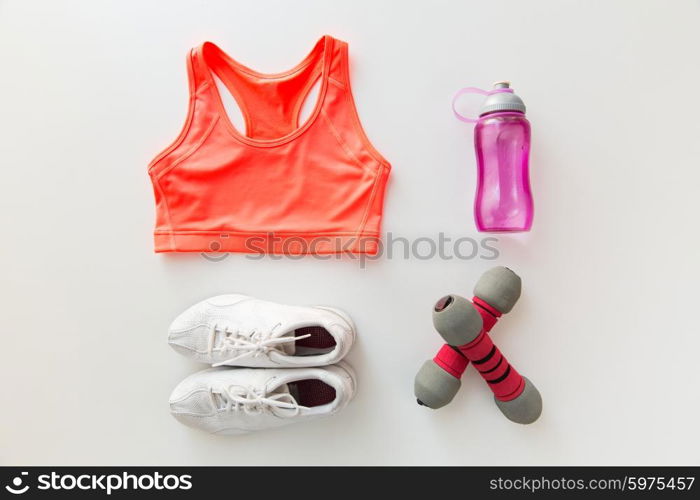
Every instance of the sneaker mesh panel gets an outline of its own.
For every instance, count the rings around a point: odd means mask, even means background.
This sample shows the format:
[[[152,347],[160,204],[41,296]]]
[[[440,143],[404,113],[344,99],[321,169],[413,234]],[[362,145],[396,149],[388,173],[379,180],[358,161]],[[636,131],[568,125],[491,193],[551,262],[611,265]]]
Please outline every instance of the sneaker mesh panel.
[[[174,402],[170,402],[171,411],[175,413],[185,413],[201,415],[209,415],[213,410],[211,397],[208,391],[197,391],[185,398]]]
[[[170,333],[169,338],[170,343],[183,348],[201,353],[206,353],[208,349],[209,337],[209,329],[205,326],[200,326],[186,331]]]

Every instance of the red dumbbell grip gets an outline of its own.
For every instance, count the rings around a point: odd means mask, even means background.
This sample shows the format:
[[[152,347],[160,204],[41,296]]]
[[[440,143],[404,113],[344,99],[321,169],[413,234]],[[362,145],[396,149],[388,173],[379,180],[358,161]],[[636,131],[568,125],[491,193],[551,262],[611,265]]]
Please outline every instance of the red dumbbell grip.
[[[488,333],[502,314],[479,297],[473,297],[473,302],[482,317],[484,327],[477,337],[472,342],[458,347],[461,353],[472,362],[474,366],[489,386],[496,397],[502,401],[508,401],[514,399],[520,395],[524,389],[524,379],[511,365],[492,341]]]
[[[510,364],[500,351],[493,343],[488,334],[482,330],[476,339],[470,343],[459,346],[459,350],[472,362],[474,366],[488,384],[495,396],[502,401],[508,401],[514,399],[521,394],[524,388],[524,381],[522,377]]]
[[[469,364],[469,360],[460,352],[459,348],[444,344],[433,359],[435,363],[446,372],[459,380]]]

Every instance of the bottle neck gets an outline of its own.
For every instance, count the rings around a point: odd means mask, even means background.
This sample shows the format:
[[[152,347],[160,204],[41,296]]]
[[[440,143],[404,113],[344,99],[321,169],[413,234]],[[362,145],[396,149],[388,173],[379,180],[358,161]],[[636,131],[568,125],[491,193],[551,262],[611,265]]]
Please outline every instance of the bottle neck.
[[[479,115],[479,119],[488,117],[501,116],[517,116],[524,117],[525,113],[520,111],[514,110],[510,110],[506,111],[495,111],[484,113]]]

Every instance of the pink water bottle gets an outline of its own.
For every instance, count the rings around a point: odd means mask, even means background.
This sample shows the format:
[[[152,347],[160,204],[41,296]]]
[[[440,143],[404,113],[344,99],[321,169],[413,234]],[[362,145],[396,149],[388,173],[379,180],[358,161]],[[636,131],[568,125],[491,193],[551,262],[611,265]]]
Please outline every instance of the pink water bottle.
[[[512,90],[509,82],[496,82],[491,92],[470,87],[460,90],[454,98],[453,107],[455,114],[460,120],[470,123],[475,123],[474,140],[477,162],[477,189],[474,207],[475,219],[478,230],[484,232],[515,232],[530,231],[534,213],[533,199],[530,187],[529,175],[530,124],[525,115],[525,104]],[[469,118],[459,113],[454,107],[456,100],[465,93],[475,93],[487,96],[480,110],[478,119]]]

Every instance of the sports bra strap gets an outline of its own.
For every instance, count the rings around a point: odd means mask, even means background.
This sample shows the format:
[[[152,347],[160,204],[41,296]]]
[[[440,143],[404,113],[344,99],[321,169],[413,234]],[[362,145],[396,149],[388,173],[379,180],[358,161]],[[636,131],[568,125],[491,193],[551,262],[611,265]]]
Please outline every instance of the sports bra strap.
[[[237,62],[210,41],[204,43],[192,51],[193,72],[192,76],[194,89],[208,86],[204,99],[228,121],[214,76],[218,77],[236,101],[246,124],[246,136],[251,138],[270,139],[288,134],[299,127],[299,112],[303,103],[316,82],[320,79],[321,87],[317,109],[322,106],[330,69],[333,62],[340,59],[336,57],[337,45],[332,37],[324,36],[303,61],[290,70],[276,74],[264,74],[251,69]]]
[[[332,48],[330,60],[328,62],[329,66],[328,75],[330,82],[347,89],[348,77],[347,73],[348,63],[348,43],[336,39],[332,39]]]
[[[204,56],[203,54],[205,45],[210,44],[213,50],[220,49],[214,44],[210,42],[205,42],[191,49],[189,57],[189,63],[191,68],[193,84],[197,88],[209,82],[209,70],[204,60]]]

